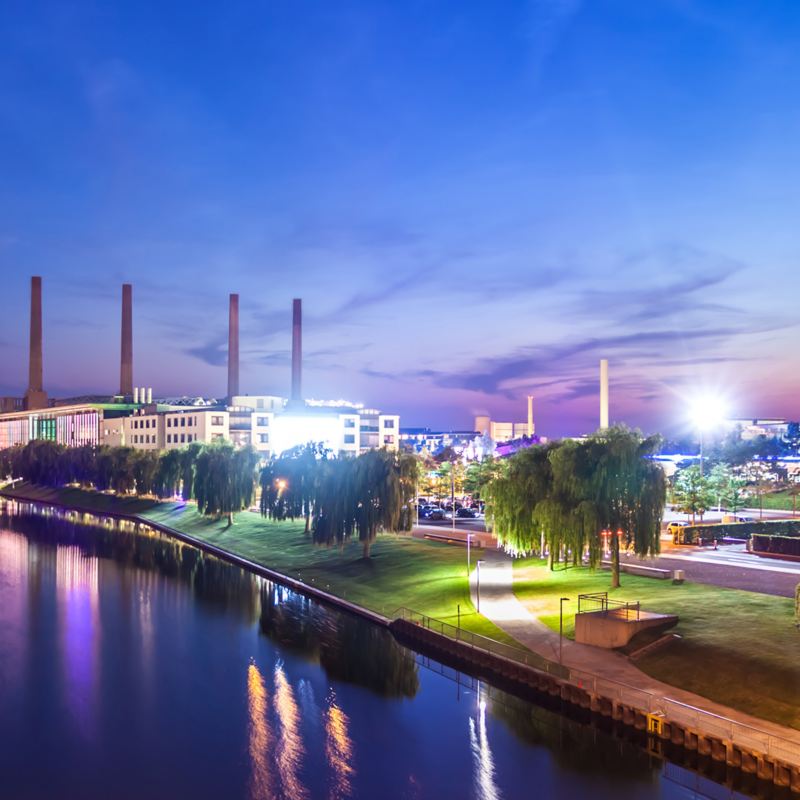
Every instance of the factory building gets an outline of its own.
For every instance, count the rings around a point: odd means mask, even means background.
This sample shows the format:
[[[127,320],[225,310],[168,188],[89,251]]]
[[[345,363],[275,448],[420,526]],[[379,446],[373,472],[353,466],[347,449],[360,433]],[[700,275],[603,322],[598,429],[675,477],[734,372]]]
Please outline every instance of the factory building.
[[[44,439],[68,446],[97,445],[126,446],[149,450],[176,449],[194,442],[207,443],[226,439],[238,446],[253,446],[264,458],[310,442],[321,443],[336,455],[356,455],[374,448],[399,449],[399,415],[388,415],[353,403],[307,400],[302,399],[302,301],[293,300],[291,390],[290,399],[275,395],[242,395],[239,388],[239,295],[229,296],[227,395],[224,402],[208,401],[198,398],[187,404],[186,399],[154,403],[152,390],[133,386],[133,292],[131,284],[122,285],[119,394],[109,397],[88,397],[65,401],[48,400],[44,390],[42,348],[42,281],[37,277],[31,281],[31,314],[29,384],[24,398],[0,398],[0,448],[23,445],[34,439]]]

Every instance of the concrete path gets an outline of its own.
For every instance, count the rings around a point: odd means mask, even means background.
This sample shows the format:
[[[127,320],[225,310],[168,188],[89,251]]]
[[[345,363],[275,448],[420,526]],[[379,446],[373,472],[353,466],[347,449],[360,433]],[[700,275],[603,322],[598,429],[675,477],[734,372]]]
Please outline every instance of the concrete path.
[[[800,750],[800,731],[784,727],[743,713],[714,702],[701,696],[661,682],[642,672],[625,656],[617,652],[580,644],[564,638],[563,645],[563,666],[587,672],[607,680],[611,680],[721,716],[789,740]],[[486,550],[480,569],[480,612],[524,646],[551,661],[559,661],[559,634],[548,628],[531,614],[513,593],[512,584],[513,579],[511,558],[500,551]],[[470,581],[473,603],[477,604],[477,570],[473,570]]]

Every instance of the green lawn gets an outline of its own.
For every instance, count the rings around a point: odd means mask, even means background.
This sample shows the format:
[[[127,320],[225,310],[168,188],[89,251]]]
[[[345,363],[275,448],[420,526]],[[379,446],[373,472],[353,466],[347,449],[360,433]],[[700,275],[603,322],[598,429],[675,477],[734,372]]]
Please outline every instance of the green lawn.
[[[457,625],[459,604],[461,627],[505,643],[521,646],[486,618],[476,612],[470,600],[466,572],[466,551],[460,547],[389,534],[379,535],[372,547],[370,560],[362,559],[360,543],[355,542],[341,549],[315,546],[303,531],[303,522],[270,522],[251,512],[238,513],[232,526],[200,516],[193,504],[160,503],[73,489],[51,489],[19,485],[16,491],[31,499],[56,502],[99,512],[135,513],[252,560],[291,577],[297,578],[349,601],[390,617],[402,606]]]
[[[768,509],[791,511],[793,510],[793,503],[795,499],[785,491],[770,493],[763,495],[763,508]],[[748,499],[748,506],[755,508],[760,508],[759,499],[756,495]],[[797,497],[797,511],[800,512],[800,497]]]
[[[305,534],[302,522],[270,522],[253,513],[245,512],[236,515],[234,526],[200,517],[193,506],[178,507],[161,505],[144,512],[142,516],[169,526],[265,565],[282,573],[302,580],[357,604],[391,617],[399,607],[404,606],[456,624],[460,604],[462,627],[507,643],[516,642],[483,616],[476,613],[470,600],[466,575],[466,553],[462,548],[390,534],[380,534],[372,547],[370,559],[364,561],[357,541],[341,549],[315,546]]]
[[[800,631],[794,626],[793,599],[691,583],[675,585],[668,581],[622,574],[622,588],[610,591],[610,572],[580,568],[551,572],[540,560],[526,559],[515,565],[515,594],[539,613],[540,620],[556,631],[559,625],[559,597],[571,597],[571,602],[565,604],[565,636],[574,637],[574,620],[578,594],[608,590],[610,598],[625,601],[640,601],[644,610],[679,615],[680,621],[673,630],[683,639],[635,662],[641,669],[654,677],[763,718],[800,729]]]

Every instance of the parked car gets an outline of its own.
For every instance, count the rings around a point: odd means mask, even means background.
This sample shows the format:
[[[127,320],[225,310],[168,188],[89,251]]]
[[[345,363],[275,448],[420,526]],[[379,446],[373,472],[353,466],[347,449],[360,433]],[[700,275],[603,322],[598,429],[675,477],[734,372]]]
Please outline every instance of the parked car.
[[[755,518],[748,516],[741,516],[737,515],[736,518],[736,522],[743,523],[751,523],[756,521]]]
[[[445,514],[444,510],[436,506],[427,506],[422,509],[420,516],[427,520],[441,520],[445,518]]]
[[[667,532],[672,538],[674,543],[678,543],[682,540],[681,531],[688,526],[688,522],[674,521],[667,525]]]
[[[474,509],[462,507],[458,508],[456,514],[457,518],[477,518],[477,513]]]

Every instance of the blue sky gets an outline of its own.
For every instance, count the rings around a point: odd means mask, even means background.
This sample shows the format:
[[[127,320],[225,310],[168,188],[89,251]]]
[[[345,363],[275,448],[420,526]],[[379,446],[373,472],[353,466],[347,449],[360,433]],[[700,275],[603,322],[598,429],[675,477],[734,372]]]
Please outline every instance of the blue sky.
[[[41,273],[45,288],[45,382],[52,395],[117,389],[119,285],[134,282],[135,382],[163,394],[224,394],[227,292],[241,293],[243,391],[287,393],[291,298],[304,298],[307,395],[350,398],[402,413],[402,424],[469,426],[473,413],[524,419],[526,394],[535,394],[538,429],[548,435],[583,432],[597,424],[597,360],[610,359],[612,418],[651,430],[676,427],[691,395],[710,388],[725,391],[735,414],[798,416],[798,205],[800,186],[800,4],[697,0],[486,2],[410,2],[68,3],[8,2],[0,10],[0,260],[3,310],[0,320],[0,392],[20,394],[26,381],[28,277]]]

